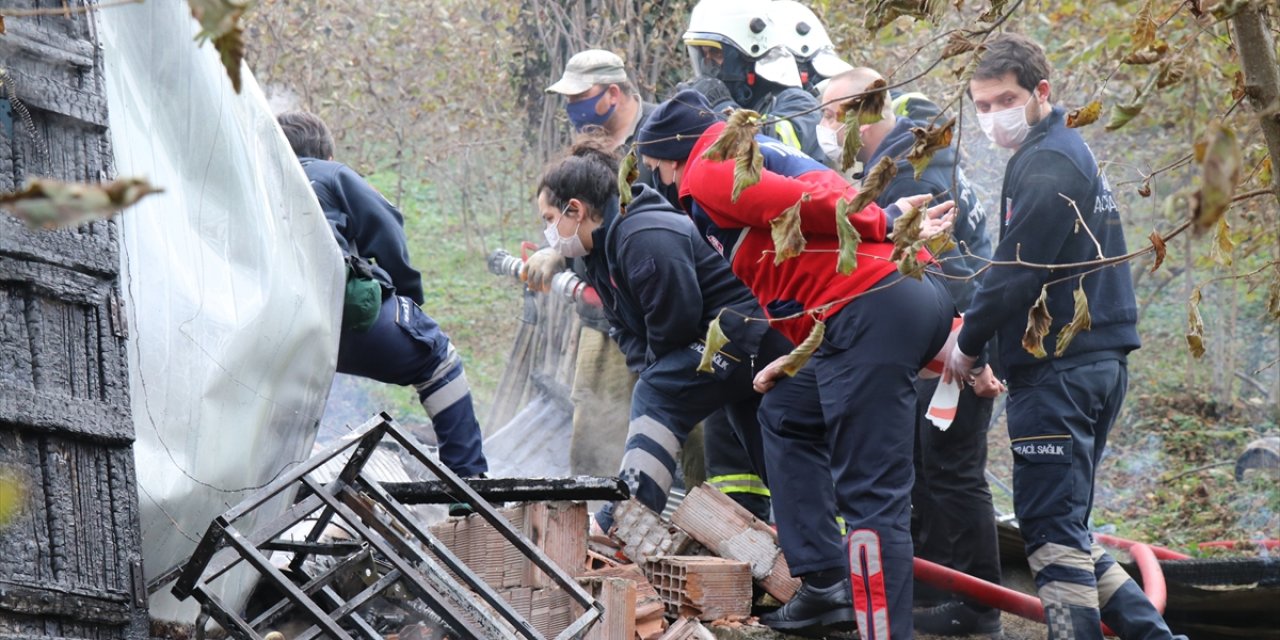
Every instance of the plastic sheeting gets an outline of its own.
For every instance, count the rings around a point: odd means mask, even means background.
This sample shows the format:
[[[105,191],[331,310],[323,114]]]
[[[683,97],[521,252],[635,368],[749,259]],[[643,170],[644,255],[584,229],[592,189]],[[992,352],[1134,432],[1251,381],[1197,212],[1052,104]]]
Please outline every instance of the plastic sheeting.
[[[118,175],[143,175],[166,192],[144,200],[121,217],[122,273],[126,273],[132,399],[145,568],[148,580],[186,559],[212,519],[293,464],[307,459],[335,367],[343,274],[338,251],[308,183],[247,68],[242,94],[235,94],[212,46],[194,43],[197,26],[184,2],[148,2],[99,12],[106,67],[110,130]],[[178,604],[165,588],[151,599],[153,617],[191,622],[198,611],[193,600]],[[251,574],[243,570],[220,583],[223,598],[234,606],[244,601]]]

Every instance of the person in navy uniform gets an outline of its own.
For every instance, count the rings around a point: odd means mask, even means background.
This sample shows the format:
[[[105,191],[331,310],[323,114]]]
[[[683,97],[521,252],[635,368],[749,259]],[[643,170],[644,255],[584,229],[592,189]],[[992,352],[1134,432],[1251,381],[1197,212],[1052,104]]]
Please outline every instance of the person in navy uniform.
[[[372,276],[383,285],[383,300],[376,321],[364,331],[344,327],[340,335],[337,372],[414,388],[434,427],[441,462],[460,477],[481,477],[487,470],[480,430],[460,355],[437,323],[420,308],[425,298],[420,274],[410,263],[402,214],[361,176],[344,164],[333,161],[334,141],[326,124],[316,115],[304,112],[288,112],[276,117],[307,176],[344,256],[358,256],[372,262]],[[470,510],[459,503],[449,509],[456,515]]]
[[[1163,640],[1173,637],[1162,617],[1122,568],[1093,540],[1088,523],[1094,495],[1094,479],[1110,431],[1123,404],[1127,386],[1126,354],[1138,348],[1137,305],[1127,262],[1094,271],[1087,268],[1050,269],[1025,266],[994,266],[983,274],[945,368],[944,380],[970,380],[972,366],[988,341],[998,336],[998,361],[1009,388],[1007,415],[1014,465],[1014,503],[1052,640],[1101,640],[1100,622],[1104,622],[1123,639]],[[1002,188],[1000,237],[993,260],[1044,265],[1086,262],[1127,253],[1120,216],[1103,171],[1077,130],[1066,127],[1064,110],[1051,102],[1050,68],[1041,45],[1020,34],[1004,33],[989,39],[968,89],[982,130],[996,145],[1015,151],[1005,170]],[[1030,309],[1044,290],[1052,322],[1050,341],[1073,317],[1075,291],[1084,289],[1092,317],[1092,328],[1078,334],[1060,356],[1049,342],[1046,357],[1037,357],[1021,347]]]

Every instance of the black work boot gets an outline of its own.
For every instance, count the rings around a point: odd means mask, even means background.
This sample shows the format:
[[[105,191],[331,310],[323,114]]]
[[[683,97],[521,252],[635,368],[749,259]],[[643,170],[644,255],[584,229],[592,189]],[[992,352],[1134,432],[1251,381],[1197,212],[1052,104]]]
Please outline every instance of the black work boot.
[[[959,601],[951,601],[933,607],[913,612],[914,627],[919,632],[932,635],[955,636],[981,635],[987,638],[1002,638],[1001,613],[999,609],[989,609],[981,612],[966,603]]]
[[[801,586],[791,600],[778,610],[759,616],[760,623],[777,630],[794,630],[817,626],[822,626],[838,630],[853,629],[854,622],[851,585],[847,576],[832,586],[821,588],[813,587],[807,582],[802,582]]]

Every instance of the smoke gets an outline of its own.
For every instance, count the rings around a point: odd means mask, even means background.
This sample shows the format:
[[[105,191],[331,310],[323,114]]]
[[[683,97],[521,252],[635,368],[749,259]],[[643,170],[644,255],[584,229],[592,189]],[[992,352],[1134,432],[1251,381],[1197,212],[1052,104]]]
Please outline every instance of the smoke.
[[[301,105],[301,100],[299,95],[287,86],[273,83],[263,86],[271,113],[275,115],[300,109]]]

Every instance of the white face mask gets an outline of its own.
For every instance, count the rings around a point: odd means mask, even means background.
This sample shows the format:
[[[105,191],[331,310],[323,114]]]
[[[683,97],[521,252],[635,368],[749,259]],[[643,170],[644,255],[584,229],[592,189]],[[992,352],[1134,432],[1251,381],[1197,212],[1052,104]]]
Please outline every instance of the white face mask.
[[[837,129],[832,129],[821,124],[816,127],[816,136],[821,148],[829,160],[837,167],[842,166],[843,154],[843,145],[839,142]]]
[[[586,256],[589,252],[583,244],[578,232],[581,222],[580,218],[569,238],[559,236],[558,224],[568,210],[567,204],[559,218],[544,229],[544,236],[550,247],[554,249],[564,257],[571,258]]]
[[[985,135],[998,146],[1010,149],[1015,149],[1021,145],[1029,133],[1030,125],[1026,116],[1026,107],[1037,99],[1034,91],[1026,104],[1020,107],[1015,107],[997,112],[981,113],[977,115],[980,126]]]

